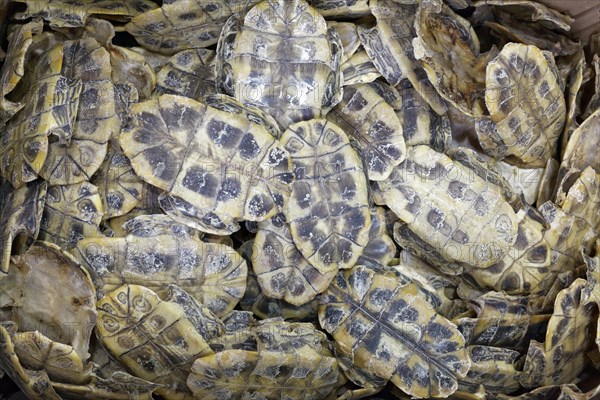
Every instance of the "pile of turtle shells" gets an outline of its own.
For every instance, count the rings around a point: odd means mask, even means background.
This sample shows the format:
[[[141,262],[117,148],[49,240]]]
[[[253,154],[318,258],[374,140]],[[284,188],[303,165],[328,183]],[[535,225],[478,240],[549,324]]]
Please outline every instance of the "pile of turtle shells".
[[[345,399],[374,398],[539,399],[591,399],[600,397],[600,235],[600,34],[583,43],[569,35],[572,18],[531,0],[311,0],[162,0],[19,0],[0,3],[6,35],[0,78],[0,367],[29,399]]]

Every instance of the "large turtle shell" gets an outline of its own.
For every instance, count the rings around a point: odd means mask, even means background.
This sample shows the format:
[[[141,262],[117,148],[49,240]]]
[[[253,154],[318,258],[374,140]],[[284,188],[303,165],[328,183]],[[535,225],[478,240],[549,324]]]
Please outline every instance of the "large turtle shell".
[[[405,392],[416,397],[445,397],[451,395],[458,388],[458,380],[466,375],[470,365],[463,337],[454,324],[438,314],[419,292],[417,285],[391,272],[377,273],[362,266],[356,266],[349,270],[340,271],[326,292],[319,310],[319,320],[323,328],[332,335],[336,343],[336,354],[343,367],[363,372],[385,381],[389,380]],[[373,382],[354,382],[363,386],[373,385]]]
[[[0,281],[0,316],[15,322],[24,331],[41,330],[49,339],[72,346],[82,360],[87,360],[90,337],[97,317],[95,306],[95,290],[89,275],[73,256],[51,243],[37,241],[22,255],[13,257],[11,267],[7,276]]]
[[[487,153],[498,158],[506,157],[508,162],[521,166],[538,167],[544,166],[550,157],[565,122],[566,112],[565,99],[556,74],[556,67],[551,55],[544,53],[534,46],[512,43],[506,45],[495,59],[488,64],[486,71],[486,90],[485,101],[491,117],[491,122],[485,122],[478,127],[478,134],[482,146]],[[496,126],[487,127],[490,123]]]
[[[222,244],[206,243],[199,239],[194,229],[176,223],[166,216],[151,215],[137,217],[127,223],[126,228],[129,232],[126,237],[106,238],[87,238],[80,241],[74,251],[77,256],[88,269],[100,294],[104,294],[125,283],[142,285],[160,294],[165,294],[169,283],[174,283],[181,287],[216,314],[221,316],[233,309],[245,291],[247,270],[246,263],[234,249]]]
[[[120,135],[120,143],[126,156],[130,159],[136,174],[149,183],[182,199],[203,212],[196,219],[208,233],[231,233],[226,227],[242,219],[260,221],[274,215],[287,197],[291,168],[288,152],[281,146],[264,126],[248,120],[245,113],[224,111],[184,97],[172,95],[162,95],[157,99],[135,104],[131,107],[132,125]]]
[[[156,392],[168,400],[185,398],[188,391],[185,382],[193,361],[200,356],[211,354],[212,351],[203,337],[186,317],[183,308],[175,303],[161,300],[153,291],[142,286],[134,285],[123,285],[98,301],[98,313],[97,334],[103,345],[135,375],[143,379],[163,385]]]
[[[367,181],[361,160],[355,150],[351,147],[347,136],[338,126],[324,119],[316,119],[291,125],[281,139],[282,143],[290,153],[294,164],[296,180],[292,184],[292,192],[284,213],[289,224],[294,242],[304,257],[322,273],[349,268],[356,262],[369,240],[370,216]]]
[[[505,199],[501,190],[461,164],[440,153],[436,152],[427,146],[422,145],[409,148],[406,160],[394,169],[388,180],[376,183],[375,189],[378,193],[376,199],[382,200],[419,238],[430,246],[446,260],[468,264],[481,268],[489,267],[500,260],[512,247],[516,240],[518,223],[517,215]]]
[[[217,53],[217,81],[223,91],[243,102],[265,110],[274,117],[283,130],[292,123],[324,116],[340,99],[341,76],[339,66],[343,51],[342,44],[335,30],[327,27],[324,17],[304,0],[276,0],[261,2],[249,11],[242,22],[233,17],[224,27],[220,38]]]

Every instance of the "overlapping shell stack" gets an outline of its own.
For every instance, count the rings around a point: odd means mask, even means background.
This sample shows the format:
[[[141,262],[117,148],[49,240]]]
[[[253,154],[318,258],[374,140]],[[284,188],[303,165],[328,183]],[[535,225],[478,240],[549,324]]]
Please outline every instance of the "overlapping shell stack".
[[[600,295],[600,35],[592,36],[586,46],[568,35],[572,18],[530,0],[455,0],[261,1],[139,0],[21,0],[3,3],[7,40],[0,77],[0,367],[29,399],[333,399],[338,398],[599,399]]]

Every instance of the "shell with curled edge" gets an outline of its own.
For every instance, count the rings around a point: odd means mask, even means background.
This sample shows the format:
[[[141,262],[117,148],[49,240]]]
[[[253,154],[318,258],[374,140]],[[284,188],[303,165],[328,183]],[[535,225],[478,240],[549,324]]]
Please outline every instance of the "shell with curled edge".
[[[6,318],[17,323],[22,331],[32,331],[40,329],[45,336],[54,341],[72,346],[79,357],[84,361],[89,358],[88,350],[90,339],[97,317],[95,305],[95,289],[88,273],[73,256],[51,243],[36,241],[24,255],[12,257],[10,269],[7,276],[0,281],[0,307],[7,313]]]

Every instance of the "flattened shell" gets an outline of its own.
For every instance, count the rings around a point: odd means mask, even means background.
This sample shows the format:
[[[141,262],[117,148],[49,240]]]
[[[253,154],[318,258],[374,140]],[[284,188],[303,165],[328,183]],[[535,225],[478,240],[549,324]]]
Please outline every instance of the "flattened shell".
[[[47,187],[47,183],[42,181],[38,181],[26,184],[15,190],[9,182],[0,178],[0,282],[9,271],[9,265],[10,255],[14,253],[13,246],[13,241],[20,235],[24,235],[29,238],[33,239],[37,238],[45,202]]]
[[[546,55],[534,46],[512,43],[506,45],[495,59],[488,64],[486,71],[486,106],[490,112],[491,122],[495,126],[485,130],[486,121],[478,132],[481,144],[487,153],[498,158],[507,157],[507,161],[520,166],[539,167],[544,166],[552,154],[553,149],[564,126],[566,113],[565,100],[554,71],[555,67],[551,56]]]
[[[48,187],[45,205],[41,223],[39,239],[54,243],[67,250],[73,249],[79,240],[92,237],[103,237],[99,227],[103,214],[103,208],[101,198],[96,187],[88,182],[83,182],[78,184]]]
[[[336,356],[347,357],[352,361],[352,368],[376,376],[385,381],[389,380],[405,392],[416,397],[440,397],[449,396],[457,390],[459,379],[467,374],[470,364],[463,337],[453,324],[437,313],[418,292],[417,286],[409,281],[401,279],[393,273],[378,274],[362,266],[357,266],[349,270],[340,271],[326,293],[319,310],[319,320],[323,328],[332,335],[336,342]],[[370,382],[354,382],[362,386]]]
[[[342,130],[334,124],[324,119],[317,119],[291,125],[282,137],[281,142],[290,153],[294,166],[296,179],[292,184],[292,191],[284,213],[289,224],[294,242],[304,257],[318,270],[323,273],[351,267],[361,254],[369,239],[370,220],[367,181],[359,156],[350,146],[348,138]]]
[[[110,0],[82,0],[76,1],[58,0],[15,0],[27,4],[27,10],[15,14],[15,19],[27,19],[31,17],[39,16],[50,22],[51,26],[56,28],[75,27],[80,27],[84,25],[88,17],[92,15],[115,16],[129,18],[149,10],[156,8],[155,3],[149,0],[132,0],[125,2]]]
[[[254,241],[252,256],[253,269],[264,294],[272,299],[283,299],[287,302],[297,306],[300,306],[309,302],[326,289],[335,275],[335,271],[322,273],[317,269],[303,256],[294,243],[290,229],[283,215],[279,214],[269,220],[260,222]]]
[[[185,383],[193,361],[200,356],[211,354],[212,350],[186,317],[183,308],[175,303],[163,301],[151,290],[139,285],[123,285],[98,301],[98,322],[96,327],[98,336],[103,345],[129,370],[137,376],[148,381],[163,384],[156,392],[169,400],[184,398],[188,391]]]
[[[164,1],[160,8],[152,9],[136,16],[125,26],[126,31],[133,35],[139,44],[143,47],[154,52],[171,55],[183,50],[208,47],[217,43],[222,26],[235,13],[245,14],[249,8],[255,5],[260,0],[231,0],[226,2],[218,1],[178,0]]]
[[[406,160],[394,169],[388,180],[376,183],[375,189],[383,202],[421,239],[447,260],[485,268],[499,261],[512,247],[517,237],[518,219],[512,208],[504,199],[501,191],[459,163],[452,160],[443,154],[421,145],[409,148]]]
[[[51,340],[72,346],[83,361],[89,358],[88,350],[91,333],[97,317],[95,306],[95,289],[89,276],[73,256],[63,251],[54,244],[36,241],[23,255],[13,257],[11,267],[7,276],[0,281],[0,306],[9,313],[7,318],[17,323],[22,331],[32,331],[40,329]]]
[[[129,229],[138,222],[142,226],[136,231],[132,231],[124,238],[87,238],[80,241],[74,251],[77,256],[90,272],[100,294],[105,294],[126,283],[143,285],[159,293],[167,291],[167,283],[175,283],[193,296],[218,316],[223,316],[233,309],[245,291],[247,268],[246,263],[236,251],[225,245],[204,242],[186,231],[191,229],[177,224],[165,216],[154,215],[147,218],[139,216],[128,223]],[[154,231],[148,221],[156,222],[165,221],[164,231]]]
[[[120,144],[137,174],[147,182],[180,198],[202,211],[203,215],[197,217],[209,233],[230,233],[223,228],[241,219],[260,221],[274,215],[287,197],[291,166],[288,152],[277,142],[265,127],[247,119],[245,115],[220,110],[181,96],[163,95],[156,99],[132,105],[131,113],[133,120],[131,128],[120,135]]]
[[[342,44],[335,30],[327,27],[325,19],[304,0],[289,1],[275,0],[261,2],[249,11],[241,22],[232,17],[223,28],[217,51],[217,78],[221,91],[230,95],[244,103],[265,110],[276,119],[283,131],[292,123],[322,117],[338,102],[341,95],[341,75],[339,67],[343,51]]]

